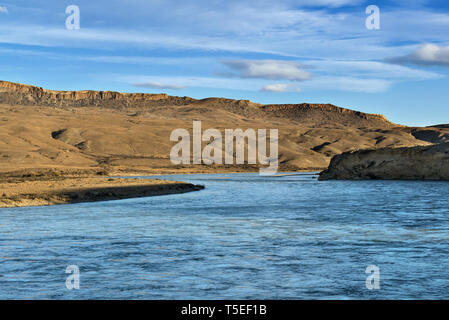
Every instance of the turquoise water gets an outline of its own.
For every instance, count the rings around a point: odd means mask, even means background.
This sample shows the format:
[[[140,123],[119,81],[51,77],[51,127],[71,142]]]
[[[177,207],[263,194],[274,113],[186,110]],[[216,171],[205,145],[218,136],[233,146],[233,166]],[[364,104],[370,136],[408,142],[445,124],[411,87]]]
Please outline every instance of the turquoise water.
[[[206,190],[186,194],[103,202],[43,207],[0,209],[0,299],[327,299],[449,298],[449,182],[365,181],[333,181],[319,182],[311,174],[276,177],[262,177],[256,174],[220,174],[216,175],[179,175],[166,178],[206,185]],[[68,290],[65,285],[67,265],[78,265],[80,270],[80,290]],[[367,290],[365,268],[373,264],[380,268],[380,290]]]

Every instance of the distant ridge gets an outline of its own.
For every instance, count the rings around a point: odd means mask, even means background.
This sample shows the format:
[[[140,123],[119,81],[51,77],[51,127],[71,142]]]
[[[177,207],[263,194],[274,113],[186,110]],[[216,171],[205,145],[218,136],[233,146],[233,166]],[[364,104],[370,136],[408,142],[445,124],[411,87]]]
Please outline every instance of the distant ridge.
[[[270,105],[266,105],[262,106],[262,109],[271,112],[277,113],[281,112],[285,114],[288,113],[294,115],[300,111],[319,111],[321,112],[325,111],[338,113],[345,114],[350,114],[365,119],[372,119],[384,121],[388,122],[385,116],[380,114],[370,114],[339,107],[331,104],[312,104],[304,103],[302,104],[286,104]]]
[[[277,104],[264,105],[245,100],[237,100],[221,98],[208,98],[200,100],[188,97],[170,96],[164,93],[157,94],[141,93],[123,93],[112,91],[94,91],[90,90],[78,91],[61,91],[49,90],[35,86],[4,81],[0,81],[0,103],[11,105],[28,105],[59,107],[63,108],[70,107],[95,107],[119,109],[134,108],[140,108],[149,109],[162,106],[180,106],[191,105],[199,108],[204,107],[220,109],[251,119],[258,118],[287,118],[291,120],[297,120],[304,124],[315,126],[325,125],[331,123],[337,123],[347,126],[358,126],[383,127],[398,126],[388,121],[383,115],[365,113],[328,104]]]
[[[33,105],[63,107],[90,106],[117,108],[128,107],[137,104],[143,106],[147,106],[165,104],[177,105],[191,103],[194,99],[186,97],[173,97],[166,94],[128,93],[123,93],[111,91],[94,91],[90,90],[78,91],[62,91],[48,90],[40,87],[23,84],[14,83],[6,81],[0,81],[0,103],[20,105]]]

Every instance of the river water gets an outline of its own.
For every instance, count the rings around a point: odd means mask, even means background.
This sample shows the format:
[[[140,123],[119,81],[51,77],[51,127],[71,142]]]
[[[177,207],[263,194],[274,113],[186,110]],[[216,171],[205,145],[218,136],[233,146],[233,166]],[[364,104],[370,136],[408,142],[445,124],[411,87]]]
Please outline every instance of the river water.
[[[216,174],[212,175],[183,175],[159,177],[206,185],[205,190],[185,194],[102,202],[42,207],[0,209],[0,299],[394,299],[426,299],[449,298],[449,182],[379,181],[317,181],[315,174],[307,174],[264,177],[254,174]],[[80,289],[68,290],[66,286],[66,267],[75,264],[80,270]],[[367,290],[365,268],[373,265],[379,268],[379,289]]]

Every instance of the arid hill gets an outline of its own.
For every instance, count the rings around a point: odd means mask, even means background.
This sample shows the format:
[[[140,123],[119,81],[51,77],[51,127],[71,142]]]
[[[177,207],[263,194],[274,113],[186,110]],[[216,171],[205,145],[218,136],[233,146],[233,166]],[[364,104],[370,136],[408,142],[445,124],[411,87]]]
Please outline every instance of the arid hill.
[[[185,106],[190,105],[200,108],[209,108],[220,109],[252,119],[265,118],[288,118],[292,120],[298,120],[317,126],[332,121],[342,124],[352,125],[356,122],[369,126],[392,126],[383,115],[363,113],[327,104],[306,104],[274,105],[262,105],[246,100],[236,100],[220,98],[210,98],[199,100],[187,97],[176,97],[165,94],[125,93],[106,91],[58,91],[48,90],[38,87],[4,81],[0,81],[0,104],[28,106],[44,106],[61,108],[74,107],[89,107],[108,108],[120,110],[131,108],[135,108],[150,111],[162,106]]]
[[[175,97],[162,94],[124,93],[104,91],[53,91],[32,86],[0,81],[0,173],[22,170],[101,170],[119,172],[143,172],[147,173],[170,172],[213,172],[219,170],[245,171],[257,169],[252,166],[174,166],[169,159],[170,150],[175,143],[169,139],[172,129],[185,128],[191,132],[193,120],[201,120],[203,129],[216,128],[223,132],[227,128],[279,129],[279,156],[282,170],[320,170],[327,167],[332,156],[348,151],[389,147],[423,146],[435,143],[449,141],[449,128],[443,125],[426,128],[411,128],[391,123],[383,115],[368,114],[327,104],[262,105],[245,100],[235,100],[219,98],[211,98],[199,100],[187,97]]]

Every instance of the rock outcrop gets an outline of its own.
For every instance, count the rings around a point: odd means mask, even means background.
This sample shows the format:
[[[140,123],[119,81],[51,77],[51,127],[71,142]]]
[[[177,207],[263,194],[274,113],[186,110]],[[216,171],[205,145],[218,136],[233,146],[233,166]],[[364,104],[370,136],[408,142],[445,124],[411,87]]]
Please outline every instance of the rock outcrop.
[[[449,180],[449,143],[435,144],[437,145],[399,148],[385,148],[374,150],[363,150],[344,153],[333,157],[327,170],[323,171],[320,175],[320,180],[335,180],[377,179],[394,180]]]
[[[49,90],[39,87],[5,81],[0,81],[0,103],[12,105],[22,105],[26,106],[30,105],[60,107],[75,107],[92,106],[119,109],[134,106],[147,107],[165,105],[186,105],[196,100],[188,97],[179,97],[169,96],[165,93],[159,94],[133,93],[123,93],[111,91],[94,91],[90,90],[80,91],[59,91]]]
[[[111,91],[62,91],[48,90],[40,87],[4,81],[0,81],[0,104],[28,106],[46,106],[62,108],[75,107],[93,107],[119,109],[138,108],[149,110],[165,106],[181,106],[192,105],[192,107],[204,107],[222,110],[250,119],[266,119],[287,118],[291,120],[299,121],[304,125],[315,127],[332,124],[355,127],[367,127],[386,128],[398,126],[388,121],[383,115],[365,113],[335,106],[330,104],[310,104],[264,105],[245,100],[237,100],[221,98],[208,98],[199,100],[188,97],[182,97],[170,96],[164,93],[160,94],[134,93],[123,93]]]

